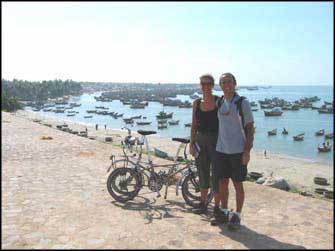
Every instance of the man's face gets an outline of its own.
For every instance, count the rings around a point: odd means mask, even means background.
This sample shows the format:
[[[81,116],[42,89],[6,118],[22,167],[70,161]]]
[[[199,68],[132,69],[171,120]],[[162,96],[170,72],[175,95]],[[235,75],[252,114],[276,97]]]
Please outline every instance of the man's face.
[[[228,93],[234,93],[235,91],[235,87],[236,85],[233,78],[232,77],[228,75],[224,75],[220,80],[220,85],[221,89],[225,92],[224,93],[230,94]]]

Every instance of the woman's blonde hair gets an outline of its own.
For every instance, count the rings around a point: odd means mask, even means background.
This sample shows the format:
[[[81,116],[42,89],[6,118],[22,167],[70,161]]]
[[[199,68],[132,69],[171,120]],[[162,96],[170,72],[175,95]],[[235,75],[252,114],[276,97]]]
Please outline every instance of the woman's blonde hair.
[[[211,82],[213,86],[214,84],[214,77],[210,74],[204,74],[200,76],[200,81],[202,81],[204,79],[209,79]]]

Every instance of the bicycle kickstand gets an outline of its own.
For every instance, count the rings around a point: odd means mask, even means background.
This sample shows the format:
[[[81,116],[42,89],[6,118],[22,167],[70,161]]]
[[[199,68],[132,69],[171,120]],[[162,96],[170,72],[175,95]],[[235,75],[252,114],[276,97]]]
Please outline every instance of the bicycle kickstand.
[[[164,199],[168,198],[167,197],[168,186],[166,184],[165,188],[165,192]]]

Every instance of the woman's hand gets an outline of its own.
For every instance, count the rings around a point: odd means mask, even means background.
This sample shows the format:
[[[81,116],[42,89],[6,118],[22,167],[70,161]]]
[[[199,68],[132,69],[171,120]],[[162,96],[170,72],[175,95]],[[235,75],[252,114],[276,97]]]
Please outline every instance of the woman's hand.
[[[194,143],[190,143],[189,147],[189,151],[192,156],[195,157],[195,147]]]

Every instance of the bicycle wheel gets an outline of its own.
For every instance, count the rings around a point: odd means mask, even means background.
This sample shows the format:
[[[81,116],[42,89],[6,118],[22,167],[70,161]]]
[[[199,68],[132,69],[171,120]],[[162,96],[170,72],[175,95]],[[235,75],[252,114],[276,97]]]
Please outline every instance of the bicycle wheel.
[[[186,203],[187,204],[195,208],[199,208],[200,198],[201,200],[200,184],[199,179],[198,172],[192,172],[185,177],[182,184],[182,195]],[[207,199],[206,204],[207,205],[211,202],[213,198],[213,194],[212,189],[209,189],[209,191],[207,195]]]
[[[117,168],[112,171],[107,180],[107,187],[108,191],[113,198],[117,201],[121,202],[125,202],[132,199],[137,196],[137,195],[141,188],[141,181],[138,175],[139,174],[135,172],[135,170],[128,168]]]

